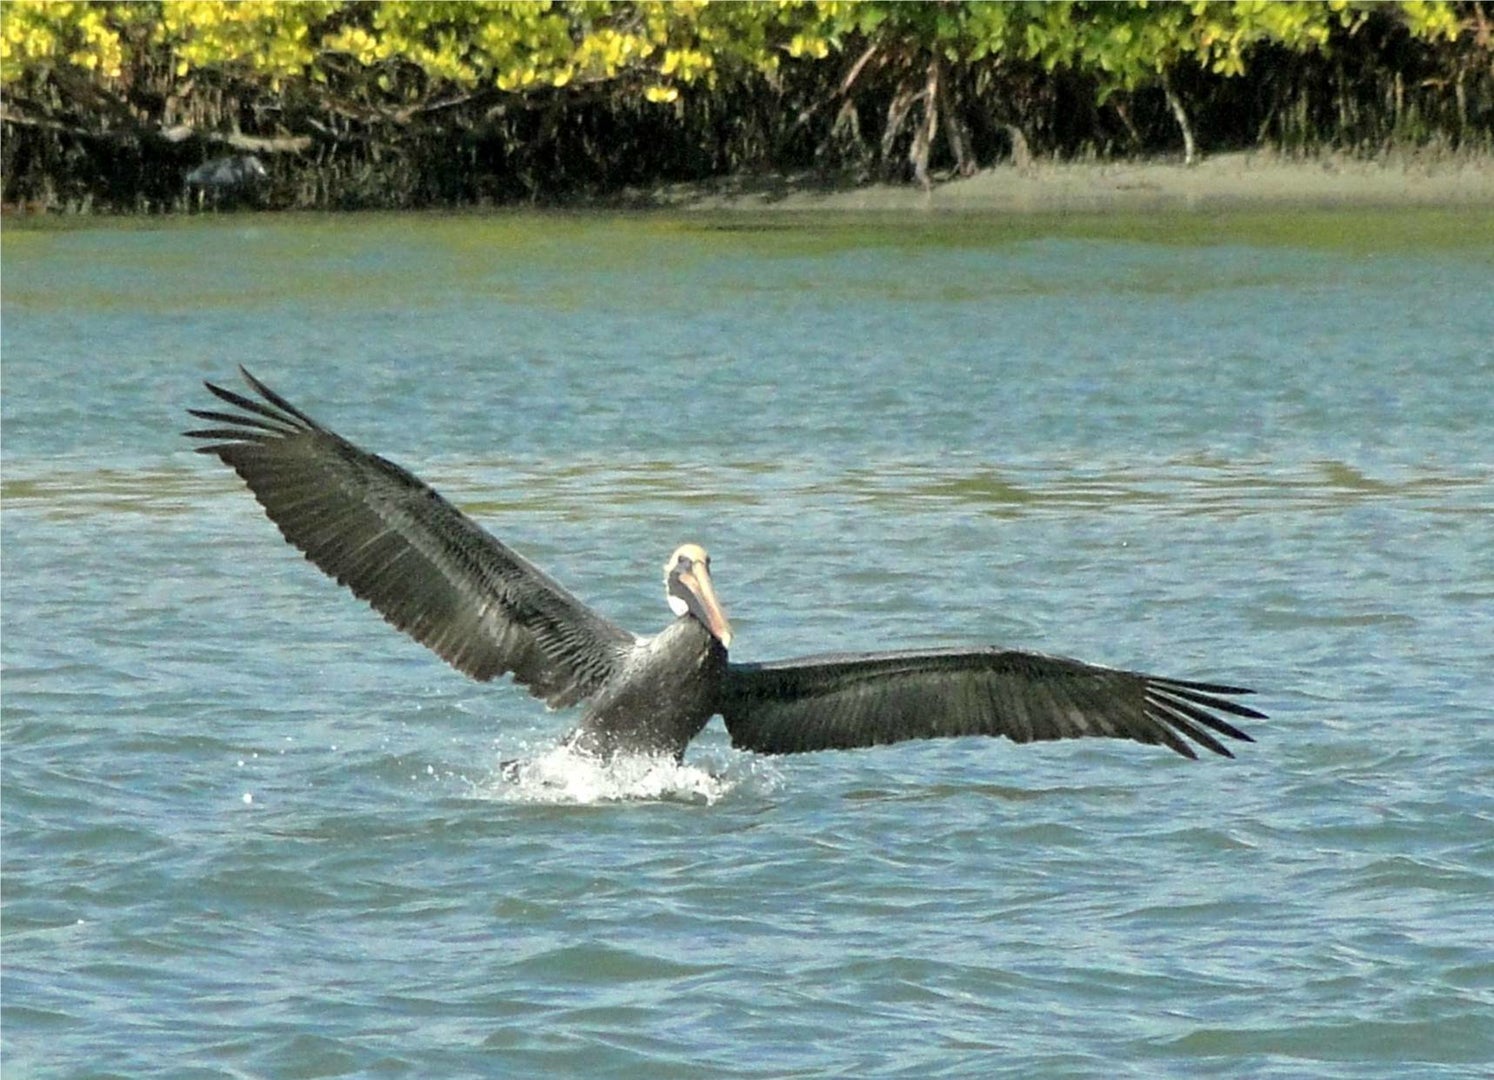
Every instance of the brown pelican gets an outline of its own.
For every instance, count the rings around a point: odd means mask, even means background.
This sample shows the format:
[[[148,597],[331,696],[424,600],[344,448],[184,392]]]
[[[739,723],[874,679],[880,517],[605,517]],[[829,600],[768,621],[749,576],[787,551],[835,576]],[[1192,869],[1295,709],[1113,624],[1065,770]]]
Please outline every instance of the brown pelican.
[[[210,392],[239,411],[188,410],[213,426],[186,432],[238,473],[291,545],[401,629],[473,679],[488,680],[506,672],[554,709],[586,701],[586,711],[566,741],[604,759],[620,752],[672,755],[677,758],[714,715],[722,715],[734,746],[766,754],[860,747],[911,739],[971,735],[1004,736],[1016,742],[1100,736],[1164,745],[1189,758],[1197,758],[1189,740],[1219,755],[1234,756],[1216,736],[1253,741],[1218,713],[1263,720],[1265,714],[1228,699],[1251,691],[1238,687],[1160,677],[1033,652],[990,647],[825,655],[765,663],[728,661],[732,630],[713,589],[708,554],[697,544],[680,545],[664,566],[665,594],[676,620],[652,637],[635,636],[589,608],[549,576],[492,536],[409,471],[346,441],[240,368],[259,400],[207,383]]]

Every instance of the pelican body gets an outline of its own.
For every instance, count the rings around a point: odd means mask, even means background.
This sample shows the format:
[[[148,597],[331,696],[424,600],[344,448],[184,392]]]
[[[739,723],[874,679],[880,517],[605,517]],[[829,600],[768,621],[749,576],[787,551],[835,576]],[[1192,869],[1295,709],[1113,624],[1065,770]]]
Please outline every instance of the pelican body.
[[[566,740],[574,747],[604,758],[623,752],[682,757],[687,744],[702,731],[717,710],[717,695],[728,671],[727,649],[732,632],[715,598],[708,572],[708,557],[698,545],[688,544],[678,549],[665,568],[667,596],[683,613],[661,632],[636,644],[617,671],[588,704],[580,724]]]
[[[1195,759],[1194,745],[1232,758],[1218,736],[1253,741],[1223,715],[1264,720],[1264,714],[1230,699],[1251,692],[1240,687],[1159,677],[1030,651],[985,647],[821,655],[767,663],[730,661],[731,626],[716,596],[707,552],[692,542],[678,547],[663,568],[666,600],[676,619],[654,636],[634,635],[601,616],[402,467],[358,447],[313,419],[240,367],[254,398],[207,382],[208,391],[235,410],[191,409],[190,414],[212,424],[186,433],[239,474],[289,543],[399,628],[474,679],[489,680],[507,673],[554,709],[585,702],[583,716],[565,741],[576,750],[605,759],[624,753],[681,757],[712,716],[722,715],[734,747],[771,754],[871,746],[911,739],[971,735],[1003,736],[1017,742],[1101,736],[1162,745]]]

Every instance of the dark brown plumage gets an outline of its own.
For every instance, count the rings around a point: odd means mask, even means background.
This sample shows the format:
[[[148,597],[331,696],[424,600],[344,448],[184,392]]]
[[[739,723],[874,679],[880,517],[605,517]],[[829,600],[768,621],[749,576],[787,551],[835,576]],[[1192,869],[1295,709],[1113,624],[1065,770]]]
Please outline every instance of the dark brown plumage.
[[[288,541],[398,627],[476,680],[508,673],[553,708],[588,702],[580,724],[567,739],[577,747],[606,757],[621,751],[680,755],[713,715],[722,715],[734,746],[768,754],[868,746],[913,739],[968,735],[1004,736],[1018,742],[1101,736],[1162,745],[1192,759],[1195,745],[1232,757],[1217,735],[1249,742],[1251,737],[1217,714],[1264,720],[1264,714],[1228,699],[1251,692],[1239,687],[1162,678],[1034,652],[981,648],[828,655],[765,663],[731,663],[726,657],[732,631],[715,597],[706,552],[695,544],[682,545],[665,566],[666,597],[678,618],[656,636],[637,637],[594,612],[547,575],[482,529],[409,471],[357,447],[309,417],[241,368],[258,400],[208,383],[210,392],[237,411],[188,410],[213,425],[186,433],[238,472]]]

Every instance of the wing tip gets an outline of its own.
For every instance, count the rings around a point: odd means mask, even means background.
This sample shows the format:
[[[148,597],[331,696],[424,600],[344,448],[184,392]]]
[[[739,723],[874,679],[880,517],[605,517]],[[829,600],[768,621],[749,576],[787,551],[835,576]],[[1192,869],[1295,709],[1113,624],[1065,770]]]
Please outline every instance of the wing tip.
[[[1233,759],[1236,755],[1213,735],[1218,734],[1244,743],[1256,743],[1256,738],[1218,714],[1263,721],[1269,718],[1263,712],[1227,699],[1222,695],[1254,693],[1249,689],[1216,684],[1148,676],[1146,680],[1147,712],[1152,720],[1173,733],[1178,733],[1218,755]]]

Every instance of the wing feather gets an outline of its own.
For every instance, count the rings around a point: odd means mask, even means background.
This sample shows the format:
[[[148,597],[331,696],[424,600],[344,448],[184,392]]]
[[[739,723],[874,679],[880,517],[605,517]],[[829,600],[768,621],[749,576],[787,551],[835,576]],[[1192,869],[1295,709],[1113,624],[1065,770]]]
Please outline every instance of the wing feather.
[[[1245,688],[1168,679],[1032,652],[986,648],[818,656],[770,663],[731,664],[720,708],[735,747],[766,753],[787,753],[877,745],[911,739],[969,735],[1004,736],[1018,743],[1095,736],[1163,745],[1188,758],[1198,756],[1189,741],[1222,756],[1234,756],[1213,733],[1249,742],[1251,737],[1210,710],[1263,720],[1264,714],[1221,696],[1251,693]]]
[[[218,456],[241,476],[282,534],[314,564],[363,599],[391,623],[476,680],[487,680],[506,672],[556,708],[587,697],[607,680],[637,639],[590,609],[532,564],[497,540],[406,469],[361,449],[321,425],[241,368],[241,373],[260,400],[208,383],[208,390],[239,412],[192,409],[193,415],[214,425],[185,433],[203,443],[197,450]]]

